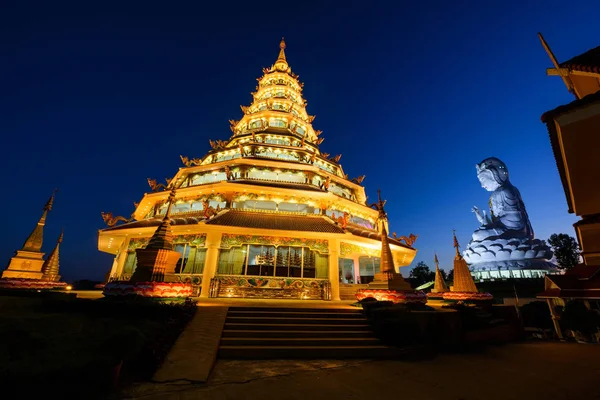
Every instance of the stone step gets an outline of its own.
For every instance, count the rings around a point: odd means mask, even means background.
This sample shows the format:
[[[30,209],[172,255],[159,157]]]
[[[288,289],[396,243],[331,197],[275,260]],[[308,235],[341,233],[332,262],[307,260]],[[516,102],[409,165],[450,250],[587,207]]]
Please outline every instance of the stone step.
[[[266,307],[254,306],[250,307],[240,306],[233,306],[229,307],[229,312],[236,311],[249,311],[270,312],[293,312],[300,313],[304,312],[317,313],[334,313],[361,314],[361,310],[357,308],[348,308],[326,307],[318,307],[313,308],[307,307],[300,308],[292,307]]]
[[[375,337],[371,331],[367,330],[292,330],[276,330],[226,329],[222,333],[223,338],[231,337],[246,338],[252,338],[256,337],[263,338],[368,338]]]
[[[370,332],[372,328],[365,322],[360,324],[356,320],[354,324],[347,324],[343,325],[339,324],[315,324],[305,323],[301,324],[287,323],[269,323],[257,324],[253,322],[226,322],[224,329],[227,330],[245,330],[284,331],[366,331]]]
[[[364,358],[368,359],[372,358],[377,359],[396,359],[413,355],[415,350],[414,348],[401,348],[389,347],[381,345],[361,346],[329,346],[325,345],[321,346],[240,346],[224,345],[219,348],[219,357],[226,359],[359,359]]]
[[[270,310],[266,311],[258,310],[230,310],[227,316],[234,317],[271,317],[294,318],[298,317],[305,318],[342,318],[363,319],[365,318],[362,313],[339,313],[335,311],[326,312],[302,311]]]
[[[353,325],[363,321],[366,325],[366,320],[354,318],[337,318],[305,317],[270,317],[266,316],[252,317],[232,316],[228,313],[226,320],[226,323],[245,323],[258,325],[267,324],[310,324],[317,325],[321,324],[328,325]]]
[[[296,346],[300,347],[321,346],[372,346],[381,344],[377,338],[357,338],[329,337],[325,338],[321,337],[304,338],[284,337],[275,338],[269,337],[223,337],[220,343],[220,347],[225,346],[256,346],[267,347]]]

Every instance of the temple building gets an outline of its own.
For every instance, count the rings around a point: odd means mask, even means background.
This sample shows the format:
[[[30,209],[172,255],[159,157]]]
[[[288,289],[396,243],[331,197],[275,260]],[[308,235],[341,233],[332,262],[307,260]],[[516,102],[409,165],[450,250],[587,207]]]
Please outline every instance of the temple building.
[[[555,67],[547,70],[548,75],[560,75],[568,91],[573,94],[576,100],[568,104],[560,106],[542,115],[542,122],[546,124],[558,170],[564,191],[569,213],[573,213],[582,218],[573,225],[582,251],[583,260],[586,265],[600,265],[600,186],[597,181],[600,174],[600,100],[600,46],[559,64],[540,34],[542,41]]]
[[[202,158],[181,157],[183,165],[165,184],[148,179],[152,192],[144,195],[130,219],[102,213],[108,228],[99,231],[98,249],[115,255],[109,280],[129,280],[138,265],[136,249],[145,248],[169,209],[170,233],[175,251],[180,254],[174,274],[165,274],[164,281],[192,282],[202,297],[241,297],[339,300],[340,285],[354,287],[371,282],[379,271],[382,233],[389,231],[387,220],[375,204],[369,204],[362,182],[365,176],[350,179],[340,164],[341,155],[332,157],[318,148],[325,138],[311,125],[315,117],[306,113],[306,102],[302,96],[303,85],[292,71],[286,59],[285,43],[282,39],[278,58],[272,66],[264,69],[250,105],[241,107],[244,116],[238,121],[230,121],[232,134],[229,140],[210,141],[211,150]],[[394,234],[388,241],[396,268],[409,265],[415,257],[414,236],[398,237]]]

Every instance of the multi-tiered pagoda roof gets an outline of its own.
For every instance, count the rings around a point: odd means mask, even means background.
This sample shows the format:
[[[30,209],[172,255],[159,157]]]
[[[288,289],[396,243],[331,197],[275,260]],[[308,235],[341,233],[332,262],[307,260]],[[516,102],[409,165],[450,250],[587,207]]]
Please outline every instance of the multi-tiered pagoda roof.
[[[125,248],[133,235],[148,236],[160,225],[167,210],[170,189],[176,188],[175,200],[170,212],[170,221],[175,233],[208,231],[215,230],[222,232],[283,234],[322,237],[346,238],[355,237],[374,249],[380,247],[381,229],[377,228],[382,217],[377,208],[369,204],[362,183],[364,176],[352,179],[345,173],[340,163],[341,155],[332,156],[321,151],[322,132],[313,128],[314,116],[307,113],[302,84],[289,66],[285,52],[285,43],[282,39],[278,56],[273,66],[264,69],[249,106],[240,106],[243,114],[240,120],[230,121],[231,137],[227,140],[209,140],[211,150],[200,158],[181,157],[183,164],[174,177],[163,183],[148,179],[152,192],[146,193],[129,219],[102,214],[110,227],[100,231],[99,249],[115,254]],[[395,236],[389,240],[398,266],[408,265],[415,255],[411,239],[404,242]],[[116,220],[127,220],[124,224],[116,225]]]

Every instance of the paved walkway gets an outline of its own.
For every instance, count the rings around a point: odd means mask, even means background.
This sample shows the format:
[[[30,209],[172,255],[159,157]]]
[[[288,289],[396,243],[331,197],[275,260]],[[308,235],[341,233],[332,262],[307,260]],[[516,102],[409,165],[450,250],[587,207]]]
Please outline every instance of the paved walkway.
[[[220,399],[300,399],[323,400],[342,399],[405,398],[413,400],[452,399],[473,400],[527,400],[600,399],[600,345],[553,343],[527,343],[491,348],[481,353],[440,355],[432,360],[419,362],[379,361],[218,361],[208,384],[156,385],[152,391],[138,392],[130,391],[129,396],[147,400]]]
[[[160,383],[195,383],[206,382],[216,360],[219,344],[227,313],[228,307],[221,305],[204,305],[200,306],[194,316],[175,343],[161,367],[154,375],[153,381]]]

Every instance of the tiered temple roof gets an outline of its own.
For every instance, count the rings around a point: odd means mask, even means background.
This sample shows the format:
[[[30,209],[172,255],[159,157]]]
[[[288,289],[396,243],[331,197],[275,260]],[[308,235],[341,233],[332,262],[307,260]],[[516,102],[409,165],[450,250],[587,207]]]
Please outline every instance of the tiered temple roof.
[[[338,297],[337,271],[331,270],[340,257],[353,260],[356,279],[360,276],[359,259],[373,257],[371,273],[375,273],[379,260],[382,273],[410,264],[417,252],[412,248],[416,235],[390,238],[382,199],[370,205],[362,183],[365,176],[350,179],[344,172],[340,163],[341,155],[332,156],[321,151],[321,131],[313,129],[314,116],[308,114],[301,84],[291,69],[285,54],[286,45],[282,39],[277,59],[270,68],[264,68],[249,106],[241,106],[243,114],[238,121],[230,121],[231,135],[227,140],[210,140],[211,149],[201,158],[180,157],[184,165],[164,184],[148,178],[152,192],[144,195],[130,218],[102,213],[108,228],[99,231],[98,249],[116,255],[110,276],[119,279],[135,273],[141,265],[149,271],[152,259],[140,250],[168,250],[182,254],[175,274],[203,274],[202,292],[207,296],[208,280],[233,273],[250,276],[255,272],[248,254],[256,246],[274,247],[271,251],[285,253],[279,246],[279,238],[285,238],[303,251],[317,251],[322,258],[319,273],[303,261],[302,274],[293,277],[331,279],[333,298]],[[282,277],[283,264],[269,271],[273,279]],[[315,249],[305,244],[319,238],[319,248]],[[232,248],[225,237],[236,242]],[[384,243],[381,254],[377,242]],[[393,273],[394,282],[402,280]],[[329,256],[331,262],[322,261]],[[246,265],[240,269],[239,262]]]

